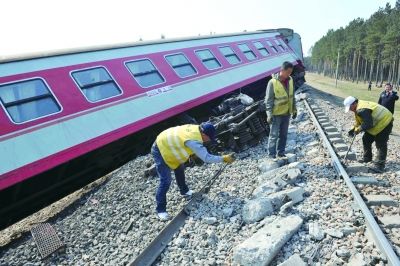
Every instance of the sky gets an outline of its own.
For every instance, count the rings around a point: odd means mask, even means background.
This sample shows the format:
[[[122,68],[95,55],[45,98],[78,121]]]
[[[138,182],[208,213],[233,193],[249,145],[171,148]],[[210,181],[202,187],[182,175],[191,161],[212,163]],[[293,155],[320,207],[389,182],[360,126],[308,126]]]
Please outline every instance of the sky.
[[[0,0],[0,59],[11,56],[62,49],[137,41],[141,38],[145,40],[159,39],[163,35],[167,38],[203,35],[214,33],[226,33],[276,28],[292,28],[302,36],[303,51],[306,56],[311,46],[331,28],[336,29],[342,26],[346,26],[351,20],[358,17],[367,18],[380,7],[384,7],[387,1],[394,7],[396,0],[276,0],[248,0],[244,1],[222,0],[203,0],[199,1],[185,0],[67,0]]]

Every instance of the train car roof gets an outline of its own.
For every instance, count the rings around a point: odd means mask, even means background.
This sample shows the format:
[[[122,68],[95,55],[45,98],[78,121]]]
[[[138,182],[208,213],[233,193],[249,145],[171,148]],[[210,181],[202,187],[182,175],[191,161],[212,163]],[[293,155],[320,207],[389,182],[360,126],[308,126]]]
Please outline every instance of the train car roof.
[[[25,54],[8,56],[4,57],[0,57],[0,63],[6,63],[27,60],[43,58],[56,56],[76,54],[90,52],[109,50],[122,48],[126,48],[138,46],[169,43],[186,41],[208,39],[227,37],[240,36],[245,35],[267,33],[271,33],[276,32],[285,37],[289,37],[294,33],[292,29],[286,28],[280,28],[276,29],[268,29],[246,32],[240,32],[225,34],[220,34],[179,38],[162,39],[158,40],[142,41],[114,44],[84,47],[68,49],[62,49],[45,52]]]

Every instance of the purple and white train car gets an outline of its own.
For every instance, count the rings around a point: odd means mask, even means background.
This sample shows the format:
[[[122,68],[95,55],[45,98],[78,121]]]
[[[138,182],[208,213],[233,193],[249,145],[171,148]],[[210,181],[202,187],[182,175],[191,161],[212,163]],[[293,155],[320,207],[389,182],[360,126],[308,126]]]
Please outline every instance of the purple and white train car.
[[[251,90],[251,85],[263,79],[263,92],[268,78],[277,71],[283,61],[289,61],[302,68],[302,53],[300,36],[289,29],[277,29],[242,33],[136,43],[6,59],[0,62],[0,228],[4,227],[17,220],[118,167],[130,159],[143,141],[154,141],[155,132],[163,128],[161,122],[247,86]]]

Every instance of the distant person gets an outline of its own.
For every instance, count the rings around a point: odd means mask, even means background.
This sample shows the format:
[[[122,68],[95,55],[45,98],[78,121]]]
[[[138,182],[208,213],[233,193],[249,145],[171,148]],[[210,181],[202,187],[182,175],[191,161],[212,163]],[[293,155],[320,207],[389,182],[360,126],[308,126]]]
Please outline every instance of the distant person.
[[[344,100],[345,112],[352,111],[355,115],[355,123],[351,130],[348,132],[349,136],[353,137],[359,133],[364,132],[362,139],[363,147],[363,158],[360,162],[366,163],[371,162],[373,157],[372,150],[372,144],[374,141],[377,149],[377,157],[374,163],[376,168],[374,169],[378,172],[383,172],[385,167],[388,145],[387,145],[393,125],[393,116],[388,109],[383,106],[373,102],[359,100],[353,96],[349,96]]]
[[[371,91],[372,86],[372,82],[370,81],[369,80],[368,87],[368,91]]]
[[[388,84],[385,84],[385,89],[380,95],[378,102],[380,104],[387,108],[392,114],[394,114],[395,102],[396,101],[400,98],[399,97],[397,94],[397,92],[393,91],[392,85],[390,83],[386,83]]]
[[[294,96],[294,85],[293,80],[290,76],[293,70],[293,64],[286,61],[282,64],[279,75],[275,76],[268,82],[265,101],[267,116],[267,121],[270,126],[270,131],[268,143],[268,154],[271,158],[279,157],[285,157],[285,150],[287,138],[290,116],[295,119],[297,115]]]

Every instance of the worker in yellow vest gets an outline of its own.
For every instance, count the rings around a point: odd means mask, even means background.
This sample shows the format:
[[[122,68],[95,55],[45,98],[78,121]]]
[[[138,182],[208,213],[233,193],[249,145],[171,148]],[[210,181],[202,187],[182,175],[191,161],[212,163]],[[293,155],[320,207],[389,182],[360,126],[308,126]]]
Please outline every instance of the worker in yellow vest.
[[[170,219],[166,208],[167,202],[166,195],[169,189],[171,182],[171,170],[174,171],[176,181],[182,196],[189,197],[194,193],[189,189],[185,182],[184,163],[188,160],[190,156],[194,154],[203,161],[207,163],[218,163],[220,162],[231,163],[235,160],[232,154],[228,155],[218,156],[209,154],[203,143],[215,140],[216,129],[212,124],[207,122],[200,125],[186,125],[173,127],[163,131],[157,137],[152,147],[151,152],[155,162],[158,175],[160,179],[160,183],[156,195],[156,210],[160,219],[165,220]]]
[[[393,115],[388,109],[383,106],[373,102],[359,100],[353,96],[349,96],[344,101],[345,109],[346,113],[350,110],[355,113],[355,124],[349,132],[349,136],[353,137],[361,132],[365,132],[362,138],[363,146],[363,159],[360,161],[366,163],[372,161],[372,144],[374,141],[377,149],[377,157],[374,163],[377,171],[381,172],[384,171],[387,154],[387,144],[393,125]]]
[[[295,119],[297,115],[294,96],[294,87],[293,80],[290,76],[293,70],[293,64],[289,62],[285,61],[282,65],[278,76],[274,76],[268,83],[266,91],[265,103],[267,115],[267,121],[270,125],[270,130],[268,144],[268,153],[271,158],[279,157],[285,157],[285,150],[287,138],[290,116]]]

